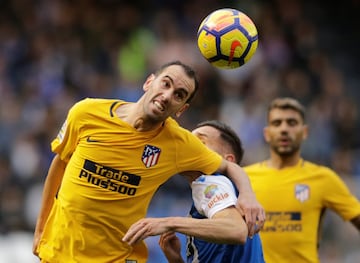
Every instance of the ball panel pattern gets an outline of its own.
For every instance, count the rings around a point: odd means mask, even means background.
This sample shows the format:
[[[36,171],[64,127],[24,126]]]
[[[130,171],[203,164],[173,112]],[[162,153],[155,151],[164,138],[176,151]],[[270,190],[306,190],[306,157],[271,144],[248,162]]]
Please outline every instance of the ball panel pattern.
[[[258,33],[255,25],[247,15],[235,9],[226,8],[215,11],[208,15],[201,23],[198,30],[198,46],[201,53],[212,65],[222,68],[237,68],[249,61],[257,49],[258,43]]]

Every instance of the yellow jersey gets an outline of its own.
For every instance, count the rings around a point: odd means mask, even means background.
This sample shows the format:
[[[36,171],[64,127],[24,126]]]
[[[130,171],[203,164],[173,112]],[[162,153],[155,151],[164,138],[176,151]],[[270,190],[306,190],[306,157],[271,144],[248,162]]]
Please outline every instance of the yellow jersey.
[[[319,239],[318,232],[323,214],[328,207],[339,215],[345,220],[349,220],[360,214],[360,203],[337,174],[330,169],[301,159],[296,166],[279,170],[268,167],[265,161],[251,165],[244,168],[250,179],[253,188],[258,200],[263,206],[266,212],[266,221],[263,229],[260,233],[263,246],[265,261],[268,263],[297,262],[319,262],[318,253],[318,243]]]
[[[147,132],[139,132],[127,123],[123,121],[114,114],[116,108],[126,102],[117,100],[103,99],[91,99],[87,98],[75,104],[69,111],[67,118],[58,135],[51,143],[52,150],[59,155],[61,159],[68,162],[58,194],[46,224],[39,246],[39,255],[42,260],[53,263],[70,263],[74,262],[87,263],[103,263],[107,262],[142,263],[147,261],[147,248],[143,241],[133,247],[121,241],[129,226],[146,215],[147,209],[150,201],[157,188],[172,176],[184,171],[200,171],[206,174],[210,174],[217,170],[221,163],[222,157],[209,149],[197,138],[185,129],[180,127],[174,119],[168,118],[160,129]]]

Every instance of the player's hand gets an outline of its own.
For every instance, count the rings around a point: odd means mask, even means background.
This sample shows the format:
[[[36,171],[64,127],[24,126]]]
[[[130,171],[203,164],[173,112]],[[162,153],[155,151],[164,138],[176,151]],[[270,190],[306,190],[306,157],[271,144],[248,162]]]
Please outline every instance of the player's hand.
[[[40,234],[39,231],[35,231],[33,240],[33,244],[32,251],[35,256],[39,256],[38,253],[38,248],[41,236],[41,232]]]
[[[163,252],[169,263],[184,263],[184,262],[181,256],[181,244],[179,239],[174,232],[166,232],[160,236],[159,243],[159,245]]]
[[[143,218],[145,219],[141,219],[133,224],[125,234],[122,240],[123,242],[127,242],[129,245],[133,245],[138,242],[150,236],[153,236],[162,234],[168,231],[169,231],[167,220],[164,218]]]
[[[255,195],[252,193],[241,193],[238,198],[237,207],[240,211],[240,213],[244,216],[249,232],[249,237],[251,237],[262,229],[264,225],[266,217],[265,215],[265,211],[261,205],[256,199]]]

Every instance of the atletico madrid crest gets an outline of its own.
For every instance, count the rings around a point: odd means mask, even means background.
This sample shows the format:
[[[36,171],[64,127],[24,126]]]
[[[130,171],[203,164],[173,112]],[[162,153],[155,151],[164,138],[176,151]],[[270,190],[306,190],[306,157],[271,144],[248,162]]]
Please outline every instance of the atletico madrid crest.
[[[161,149],[151,145],[146,145],[144,148],[144,150],[142,156],[142,161],[145,165],[148,168],[153,166],[156,165],[159,159],[161,151]]]
[[[295,195],[296,199],[297,199],[302,203],[306,201],[310,198],[310,189],[308,185],[302,184],[297,184],[295,187]]]

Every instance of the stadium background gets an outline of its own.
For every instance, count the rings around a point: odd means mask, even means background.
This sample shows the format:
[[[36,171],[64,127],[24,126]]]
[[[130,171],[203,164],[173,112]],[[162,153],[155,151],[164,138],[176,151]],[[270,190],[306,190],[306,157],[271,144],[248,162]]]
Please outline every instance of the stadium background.
[[[246,151],[244,165],[267,157],[267,149],[262,137],[266,106],[273,97],[281,95],[294,96],[306,105],[311,132],[303,152],[305,158],[333,167],[348,184],[355,194],[360,198],[360,148],[359,113],[360,85],[359,18],[360,0],[344,0],[340,2],[294,0],[244,0],[240,1],[170,0],[127,1],[117,0],[42,1],[38,0],[2,0],[0,4],[0,251],[0,263],[38,262],[31,253],[32,233],[38,211],[43,182],[52,156],[49,145],[60,127],[70,106],[83,97],[115,97],[134,101],[140,96],[142,83],[147,75],[163,63],[177,58],[193,65],[200,74],[202,88],[189,111],[178,121],[190,130],[200,120],[218,118],[232,125],[242,138]],[[259,30],[259,48],[252,60],[240,69],[228,71],[213,69],[200,55],[196,46],[196,30],[201,21],[209,12],[221,7],[231,7],[241,9],[252,18]],[[329,212],[324,222],[320,255],[323,262],[359,262],[359,233],[348,223],[344,224],[338,216]],[[176,176],[161,188],[154,198],[149,212],[149,216],[186,215],[190,204],[189,188],[181,177]],[[157,237],[149,238],[150,262],[165,262],[157,246]]]

